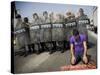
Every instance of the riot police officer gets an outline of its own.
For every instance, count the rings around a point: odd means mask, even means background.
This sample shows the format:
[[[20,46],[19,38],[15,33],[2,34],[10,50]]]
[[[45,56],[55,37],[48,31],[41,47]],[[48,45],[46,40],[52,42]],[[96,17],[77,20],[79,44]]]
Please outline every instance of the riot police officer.
[[[49,28],[48,30],[43,29],[42,28],[40,32],[41,36],[40,40],[41,42],[40,43],[43,51],[49,50],[48,46],[50,45],[48,42],[48,41],[50,37],[48,38],[46,37],[49,37],[47,36],[52,34],[47,34],[49,32]],[[43,14],[42,19],[41,17],[42,23],[43,25],[51,23],[50,22],[49,16],[47,11],[44,11]],[[47,38],[47,39],[46,39],[46,38]]]
[[[64,49],[68,49],[70,47],[69,42],[69,40],[72,35],[72,30],[75,28],[77,28],[77,26],[66,25],[68,26],[65,25],[65,29],[64,34],[65,32],[64,40],[65,38],[64,43]],[[71,23],[75,22],[76,23],[75,15],[70,11],[69,10],[66,14],[65,20],[65,24],[67,23]],[[62,52],[64,52],[63,50]],[[75,23],[75,25],[76,25],[76,24]]]
[[[22,21],[21,15],[20,14],[16,14],[14,22],[14,32],[15,32],[20,29],[21,29]],[[16,48],[16,49],[20,50],[23,46],[23,43],[20,41],[23,41],[19,38],[23,35],[15,34],[14,35],[14,41]]]
[[[84,11],[81,7],[78,12],[79,14],[77,18],[77,21],[81,20],[88,19],[87,15],[84,14]],[[87,25],[86,24],[84,25],[79,25],[78,23],[78,29],[80,33],[85,34],[87,33]]]
[[[54,23],[53,21],[52,28],[52,41],[53,47],[50,53],[51,54],[56,51],[58,50],[62,50],[63,48],[63,43],[64,37],[63,39],[64,35],[64,30],[63,26],[64,16],[61,14],[56,14],[56,18]],[[56,23],[56,27],[55,25]]]
[[[24,38],[24,42],[23,40],[25,48],[25,55],[23,56],[26,56],[30,53],[28,52],[33,50],[32,49],[30,45],[31,41],[30,43],[31,39],[30,41],[30,28],[29,30],[30,25],[29,21],[27,17],[25,17],[24,20],[24,22],[23,22],[21,27],[25,29],[24,36],[23,34]]]
[[[41,49],[40,42],[40,29],[34,29],[36,30],[32,30],[30,31],[32,42],[32,46],[33,48],[36,52],[38,54],[41,52],[40,49],[41,51],[40,47]],[[40,26],[37,24],[41,24],[41,20],[37,13],[34,13],[33,16],[32,26]]]
[[[16,30],[21,28],[22,20],[21,15],[19,14],[17,14],[14,21],[14,28],[15,32]],[[14,35],[14,41],[17,47],[20,47],[17,45],[20,45],[19,40],[18,40],[16,35]]]
[[[78,24],[78,29],[81,34],[85,34],[87,39],[87,43],[88,41],[88,37],[87,32],[88,34],[87,29],[87,24]],[[85,14],[84,15],[84,11],[81,7],[78,12],[77,22],[78,21],[79,23],[79,20],[83,20],[88,19],[89,20],[88,16]]]
[[[41,20],[38,14],[36,13],[33,14],[33,19],[32,24],[41,24]]]
[[[51,12],[49,15],[49,17],[50,23],[54,23],[56,20],[54,12]]]
[[[50,21],[49,16],[47,11],[44,11],[43,14],[42,21],[43,25],[45,23],[49,23]]]

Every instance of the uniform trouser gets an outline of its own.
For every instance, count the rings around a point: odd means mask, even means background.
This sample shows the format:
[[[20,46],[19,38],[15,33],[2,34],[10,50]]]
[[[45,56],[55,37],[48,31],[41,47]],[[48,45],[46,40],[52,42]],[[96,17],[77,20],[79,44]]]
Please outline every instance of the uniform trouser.
[[[28,32],[27,31],[24,35],[24,40],[25,48],[25,52],[27,52],[32,49],[29,49],[30,43],[30,36]]]
[[[52,41],[52,46],[53,46],[51,50],[49,51],[53,52],[59,50],[61,50],[63,53],[64,49],[64,41]]]
[[[70,48],[70,44],[69,41],[65,40],[63,42],[63,47],[65,50]]]
[[[47,41],[49,42],[45,42],[45,47],[46,51],[51,51],[53,47],[52,41]]]
[[[45,51],[47,49],[46,42],[40,42],[42,50]]]
[[[36,52],[37,53],[41,52],[40,51],[40,49],[41,47],[39,42],[34,44],[34,49]]]
[[[57,49],[56,41],[52,41],[53,47],[52,49],[55,50]]]
[[[57,48],[57,50],[62,50],[60,51],[64,50],[64,44],[63,46],[64,42],[65,41],[60,41],[62,40],[56,42]]]

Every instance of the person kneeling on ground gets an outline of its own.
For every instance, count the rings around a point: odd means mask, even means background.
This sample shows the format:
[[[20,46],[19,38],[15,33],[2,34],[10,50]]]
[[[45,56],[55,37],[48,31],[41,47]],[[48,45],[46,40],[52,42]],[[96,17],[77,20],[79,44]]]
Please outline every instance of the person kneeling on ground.
[[[76,29],[73,30],[73,35],[70,39],[70,44],[71,58],[71,63],[72,65],[76,65],[80,60],[81,58],[84,64],[88,64],[87,52],[87,48],[86,37],[84,34],[79,34],[78,30]]]

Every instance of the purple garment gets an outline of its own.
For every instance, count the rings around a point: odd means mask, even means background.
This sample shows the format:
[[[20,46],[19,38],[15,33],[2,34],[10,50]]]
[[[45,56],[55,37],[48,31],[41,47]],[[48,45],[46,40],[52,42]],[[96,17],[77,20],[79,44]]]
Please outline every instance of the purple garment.
[[[86,41],[86,36],[83,34],[78,35],[80,36],[79,41],[78,39],[78,43],[75,39],[73,35],[70,39],[70,44],[73,44],[74,46],[74,50],[75,54],[79,53],[83,53],[84,50],[83,41]]]

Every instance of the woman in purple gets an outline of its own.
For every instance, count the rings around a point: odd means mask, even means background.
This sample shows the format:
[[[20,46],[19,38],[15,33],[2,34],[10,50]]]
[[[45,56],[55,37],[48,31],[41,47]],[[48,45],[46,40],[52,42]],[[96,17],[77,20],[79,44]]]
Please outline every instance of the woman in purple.
[[[87,52],[87,47],[86,40],[86,36],[82,34],[79,34],[78,30],[76,29],[73,30],[73,35],[70,39],[70,43],[71,57],[71,63],[72,65],[76,65],[79,61],[81,58],[82,60],[86,65],[88,63]]]

